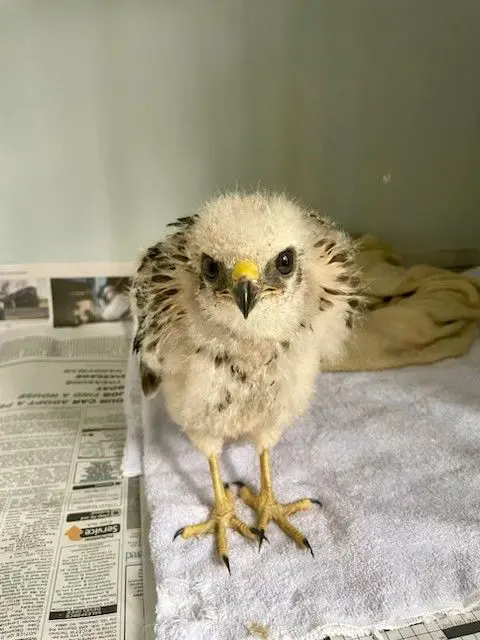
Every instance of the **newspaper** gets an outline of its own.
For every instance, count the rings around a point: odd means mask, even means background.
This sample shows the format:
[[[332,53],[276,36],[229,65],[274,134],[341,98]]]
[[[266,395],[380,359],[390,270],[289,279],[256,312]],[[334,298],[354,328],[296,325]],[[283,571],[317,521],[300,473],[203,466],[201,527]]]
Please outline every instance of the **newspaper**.
[[[123,478],[120,467],[125,434],[125,424],[122,401],[127,339],[123,324],[105,324],[103,334],[98,335],[98,325],[69,329],[35,328],[34,333],[5,331],[0,336],[0,640],[137,640],[143,637],[143,597],[139,478]]]

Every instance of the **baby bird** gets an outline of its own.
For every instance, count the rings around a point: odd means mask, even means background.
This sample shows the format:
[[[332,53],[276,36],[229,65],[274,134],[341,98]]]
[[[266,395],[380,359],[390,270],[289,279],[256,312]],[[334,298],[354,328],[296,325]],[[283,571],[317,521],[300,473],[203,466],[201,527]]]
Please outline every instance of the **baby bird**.
[[[271,481],[269,450],[276,445],[286,428],[307,409],[322,361],[338,357],[361,306],[354,241],[324,217],[307,210],[285,196],[265,193],[233,194],[215,198],[194,215],[178,219],[166,240],[149,248],[140,261],[132,286],[132,305],[137,327],[133,350],[138,353],[143,393],[148,396],[161,389],[168,413],[208,459],[215,502],[208,520],[181,528],[175,535],[185,539],[204,534],[214,534],[219,555],[230,571],[226,532],[229,527],[247,538],[262,542],[271,519],[300,547],[313,551],[307,539],[288,519],[296,512],[309,509],[314,501],[306,497],[284,505],[276,500]],[[257,513],[257,527],[249,527],[235,515],[233,491],[222,482],[218,459],[224,442],[241,438],[253,441],[260,461],[260,489],[258,494],[240,482],[239,497]]]

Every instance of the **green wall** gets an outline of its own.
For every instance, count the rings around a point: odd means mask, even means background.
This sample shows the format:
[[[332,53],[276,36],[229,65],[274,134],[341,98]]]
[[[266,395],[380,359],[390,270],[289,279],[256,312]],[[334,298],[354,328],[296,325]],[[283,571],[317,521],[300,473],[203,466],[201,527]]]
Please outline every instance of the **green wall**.
[[[406,252],[480,247],[480,0],[123,0],[11,0],[0,3],[0,262],[132,260],[140,248],[160,238],[168,221],[186,213],[218,189],[262,186],[283,188],[332,216],[353,231],[370,230]]]

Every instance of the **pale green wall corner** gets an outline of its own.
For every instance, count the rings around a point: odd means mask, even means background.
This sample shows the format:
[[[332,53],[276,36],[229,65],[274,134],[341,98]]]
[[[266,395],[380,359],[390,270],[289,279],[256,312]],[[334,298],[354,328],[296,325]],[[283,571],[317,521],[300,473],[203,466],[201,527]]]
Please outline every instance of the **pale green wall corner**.
[[[129,0],[5,0],[0,5],[0,262],[132,260],[140,248],[158,239],[170,219],[186,214],[217,189],[258,185],[283,188],[332,216],[353,231],[370,230],[406,252],[480,248],[480,0]]]

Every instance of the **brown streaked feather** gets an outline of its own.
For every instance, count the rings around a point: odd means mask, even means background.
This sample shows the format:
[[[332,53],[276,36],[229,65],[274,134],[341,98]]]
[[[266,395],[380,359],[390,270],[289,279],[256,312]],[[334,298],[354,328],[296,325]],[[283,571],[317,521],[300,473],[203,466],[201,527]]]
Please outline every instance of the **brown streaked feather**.
[[[348,257],[348,256],[347,252],[343,251],[340,252],[336,254],[330,259],[329,264],[331,264],[335,262],[345,263],[347,261]]]
[[[140,371],[141,385],[144,395],[148,397],[154,394],[157,390],[160,385],[162,378],[159,373],[155,373],[150,369],[140,360]]]
[[[141,339],[140,330],[138,330],[134,338],[132,348],[132,352],[135,354],[139,352],[141,344]]]
[[[172,222],[167,224],[167,227],[189,227],[193,225],[198,217],[197,213],[196,215],[190,216],[181,217],[176,220]]]

